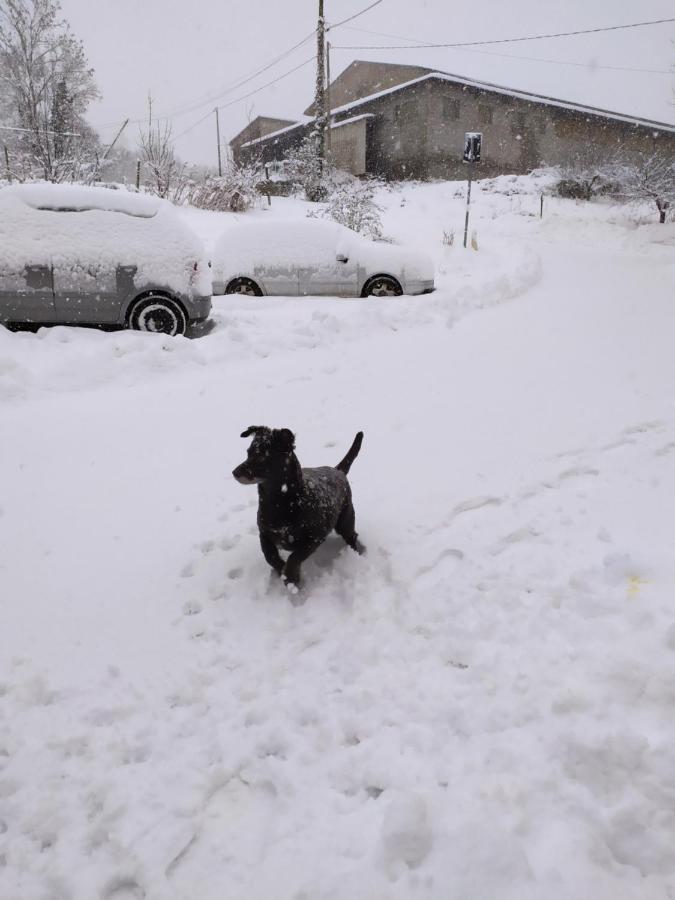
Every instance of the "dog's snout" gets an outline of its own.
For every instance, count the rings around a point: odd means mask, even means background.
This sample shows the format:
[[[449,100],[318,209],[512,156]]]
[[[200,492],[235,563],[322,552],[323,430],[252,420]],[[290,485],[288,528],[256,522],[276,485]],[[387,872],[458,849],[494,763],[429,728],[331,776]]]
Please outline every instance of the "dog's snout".
[[[233,477],[240,483],[246,485],[255,484],[257,480],[245,462],[236,467],[232,472]]]

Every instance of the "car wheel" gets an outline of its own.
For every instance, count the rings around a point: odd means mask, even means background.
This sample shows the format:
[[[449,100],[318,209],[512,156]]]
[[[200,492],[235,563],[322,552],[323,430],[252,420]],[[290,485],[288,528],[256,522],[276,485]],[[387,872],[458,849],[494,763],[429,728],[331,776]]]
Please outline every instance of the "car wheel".
[[[248,296],[262,296],[262,291],[256,283],[250,279],[243,277],[239,277],[232,280],[227,286],[225,290],[225,294],[240,294]]]
[[[389,276],[382,275],[373,277],[365,286],[363,290],[363,296],[387,297],[400,296],[404,293],[400,284],[395,278]]]
[[[129,327],[135,330],[165,334],[171,336],[184,335],[187,328],[187,317],[182,307],[174,300],[168,297],[159,295],[154,295],[140,299],[134,304],[128,316]]]

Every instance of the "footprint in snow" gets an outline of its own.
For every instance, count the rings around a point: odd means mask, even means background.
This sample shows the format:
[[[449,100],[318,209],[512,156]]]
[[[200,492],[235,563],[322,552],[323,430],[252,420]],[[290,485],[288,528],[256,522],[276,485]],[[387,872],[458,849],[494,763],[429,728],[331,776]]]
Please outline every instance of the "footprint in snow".
[[[101,894],[101,900],[140,900],[146,896],[145,892],[134,878],[116,878],[108,884]]]
[[[452,517],[490,506],[499,506],[504,502],[502,498],[494,496],[481,496],[468,499],[456,505],[452,511]]]

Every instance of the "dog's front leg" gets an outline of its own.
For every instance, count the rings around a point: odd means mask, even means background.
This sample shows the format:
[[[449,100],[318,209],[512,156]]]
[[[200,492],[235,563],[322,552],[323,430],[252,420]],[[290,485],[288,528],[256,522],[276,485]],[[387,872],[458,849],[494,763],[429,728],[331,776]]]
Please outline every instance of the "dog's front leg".
[[[266,533],[260,531],[260,542],[262,551],[266,560],[271,567],[281,576],[284,568],[284,563],[279,553],[275,543]]]
[[[300,568],[302,563],[323,543],[323,538],[304,547],[295,549],[290,555],[286,561],[283,571],[284,584],[299,587],[300,583]]]

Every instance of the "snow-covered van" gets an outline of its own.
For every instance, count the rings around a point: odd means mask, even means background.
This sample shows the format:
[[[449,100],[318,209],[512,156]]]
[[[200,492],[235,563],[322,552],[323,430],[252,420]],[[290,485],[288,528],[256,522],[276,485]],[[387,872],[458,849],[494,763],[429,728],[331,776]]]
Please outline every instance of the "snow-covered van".
[[[174,335],[184,334],[189,324],[205,321],[211,310],[211,289],[209,265],[200,240],[181,220],[169,203],[154,197],[109,188],[43,183],[8,186],[0,190],[0,322],[7,324],[59,324],[119,326]]]

